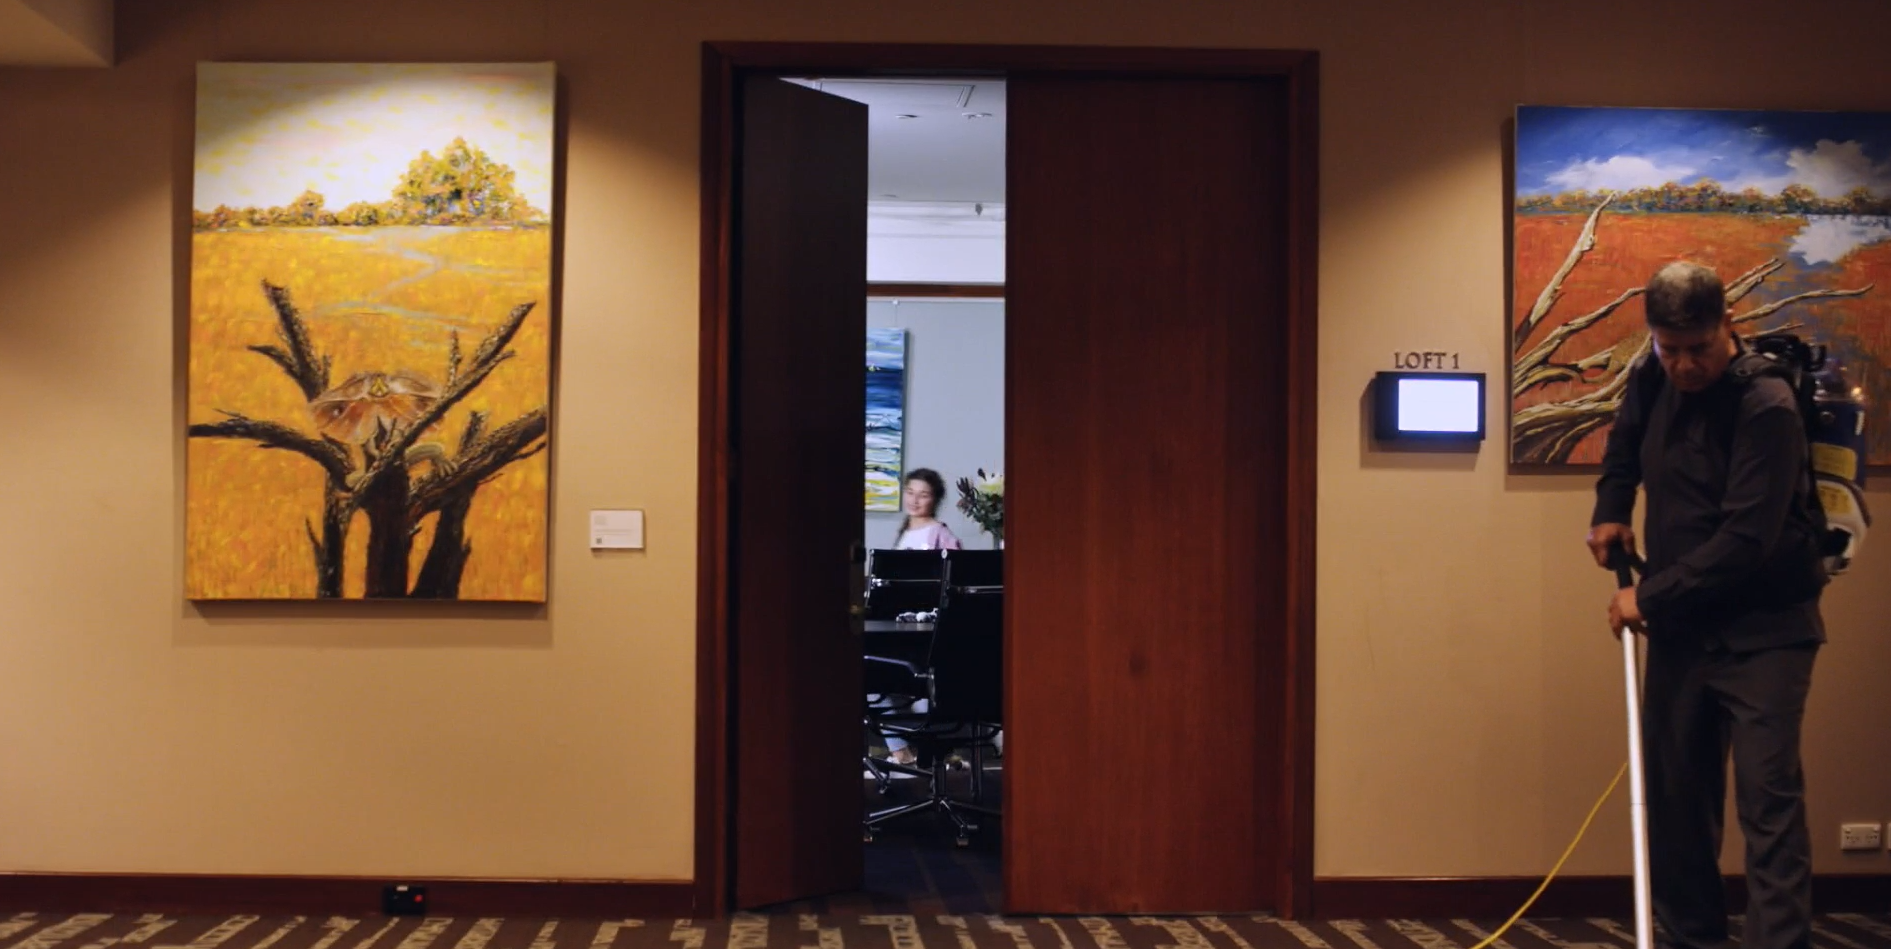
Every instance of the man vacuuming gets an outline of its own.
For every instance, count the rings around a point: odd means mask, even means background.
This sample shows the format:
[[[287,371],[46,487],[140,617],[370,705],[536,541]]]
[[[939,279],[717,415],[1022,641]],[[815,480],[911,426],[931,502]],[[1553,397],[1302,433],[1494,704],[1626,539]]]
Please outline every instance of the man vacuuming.
[[[1725,949],[1730,945],[1727,904],[1719,866],[1725,795],[1725,764],[1731,751],[1737,812],[1746,847],[1745,949],[1810,949],[1810,854],[1800,750],[1801,725],[1816,654],[1825,638],[1819,599],[1827,582],[1805,425],[1793,386],[1773,375],[1745,370],[1758,357],[1734,332],[1721,280],[1706,266],[1678,262],[1659,269],[1642,295],[1654,353],[1635,364],[1609,436],[1588,541],[1599,565],[1609,566],[1612,546],[1636,551],[1632,520],[1638,485],[1646,490],[1646,565],[1640,583],[1620,589],[1607,609],[1612,630],[1646,632],[1647,643],[1642,720],[1652,904],[1661,946],[1676,949]]]

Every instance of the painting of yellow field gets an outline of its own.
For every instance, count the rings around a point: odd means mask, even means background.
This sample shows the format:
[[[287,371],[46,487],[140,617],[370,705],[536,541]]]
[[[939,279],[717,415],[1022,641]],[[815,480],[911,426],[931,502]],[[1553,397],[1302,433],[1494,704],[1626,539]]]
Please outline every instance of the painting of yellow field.
[[[189,328],[186,593],[192,599],[406,598],[543,602],[546,598],[550,400],[554,69],[551,64],[201,64],[198,73]]]

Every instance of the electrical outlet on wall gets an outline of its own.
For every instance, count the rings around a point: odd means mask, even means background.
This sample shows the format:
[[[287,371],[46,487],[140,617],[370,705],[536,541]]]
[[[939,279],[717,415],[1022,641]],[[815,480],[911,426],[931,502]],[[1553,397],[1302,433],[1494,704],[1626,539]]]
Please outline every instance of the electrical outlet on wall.
[[[1878,850],[1883,848],[1882,825],[1877,823],[1846,823],[1841,826],[1841,836],[1840,849],[1845,851]]]

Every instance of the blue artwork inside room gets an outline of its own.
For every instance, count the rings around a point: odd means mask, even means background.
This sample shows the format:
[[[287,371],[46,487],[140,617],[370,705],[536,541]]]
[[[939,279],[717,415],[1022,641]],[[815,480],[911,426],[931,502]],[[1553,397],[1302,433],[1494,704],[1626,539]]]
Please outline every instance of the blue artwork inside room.
[[[905,385],[906,329],[901,328],[870,328],[867,332],[866,361],[866,381],[865,508],[869,511],[898,511],[900,507]]]

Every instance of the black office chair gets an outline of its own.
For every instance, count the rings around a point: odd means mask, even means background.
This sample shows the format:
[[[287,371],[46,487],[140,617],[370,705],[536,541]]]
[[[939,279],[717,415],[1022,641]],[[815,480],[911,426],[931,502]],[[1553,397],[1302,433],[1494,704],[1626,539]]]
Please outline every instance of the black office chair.
[[[960,549],[944,551],[941,579],[945,586],[967,590],[1002,588],[1004,584],[1003,550]]]
[[[865,618],[872,620],[892,620],[902,615],[929,612],[937,609],[941,594],[945,560],[940,550],[922,550],[875,549],[867,554]]]
[[[913,711],[917,700],[928,697],[930,686],[923,673],[930,646],[930,636],[921,655],[863,655],[864,692],[866,696],[881,696],[882,704],[867,703],[862,711],[869,743],[889,735],[902,736],[902,726],[918,720],[924,714]],[[887,794],[894,776],[900,774],[921,778],[931,778],[930,768],[902,764],[889,758],[875,757],[870,750],[863,754],[862,760],[867,772],[873,776],[877,793]],[[930,765],[929,761],[922,758],[915,764]]]
[[[1002,722],[1003,692],[1003,588],[948,586],[941,602],[930,651],[924,663],[869,657],[869,667],[880,666],[924,684],[930,707],[923,713],[883,716],[881,726],[900,735],[931,758],[928,793],[924,800],[868,812],[863,835],[870,842],[876,830],[890,821],[927,810],[936,810],[953,822],[959,846],[969,845],[970,835],[978,830],[978,815],[997,817],[1000,811],[983,803],[982,749],[991,742]],[[965,800],[949,795],[947,758],[951,750],[970,749],[972,760],[972,800]]]
[[[891,580],[928,580],[936,582],[943,578],[945,557],[952,552],[935,549],[873,549],[868,551],[867,560],[869,575]]]
[[[945,555],[945,571],[940,580],[948,590],[962,594],[1002,594],[1004,590],[1004,550],[946,550]],[[974,769],[974,781],[983,786],[983,769]],[[987,729],[994,735],[998,734],[997,720],[992,721]],[[973,754],[981,754],[983,747],[974,747]],[[1004,623],[1001,616],[995,622]],[[984,794],[980,787],[977,794]]]
[[[864,618],[868,620],[891,620],[936,612],[942,593],[944,558],[941,550],[877,549],[867,551]],[[884,734],[883,719],[911,714],[915,701],[926,696],[924,682],[914,678],[904,667],[923,656],[902,654],[886,656],[867,655],[865,694],[883,696],[886,704],[880,708],[869,704],[863,712],[869,741]],[[925,778],[929,771],[863,753],[863,763],[881,793],[886,792],[895,773]]]

